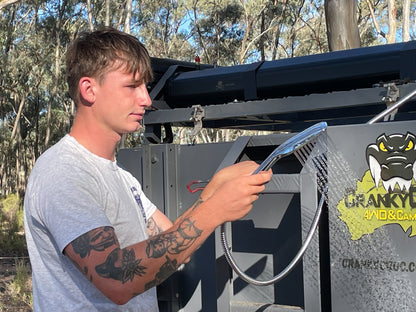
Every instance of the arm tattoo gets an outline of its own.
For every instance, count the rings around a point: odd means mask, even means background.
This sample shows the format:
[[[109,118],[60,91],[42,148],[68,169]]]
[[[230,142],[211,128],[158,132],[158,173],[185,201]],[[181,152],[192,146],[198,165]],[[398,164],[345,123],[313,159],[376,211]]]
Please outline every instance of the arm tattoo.
[[[202,196],[198,197],[197,201],[191,206],[191,211],[192,211],[202,203],[203,203],[203,201],[201,197]]]
[[[156,222],[155,221],[153,217],[151,217],[147,222],[147,232],[149,236],[150,237],[158,234],[163,231],[158,227]]]
[[[196,227],[192,221],[187,218],[180,223],[177,230],[173,232],[162,234],[150,240],[146,248],[146,253],[148,257],[153,258],[157,258],[161,257],[167,253],[170,254],[178,254],[192,245],[199,236],[201,235],[202,231]]]
[[[194,211],[198,206],[204,202],[200,196],[195,203],[182,215],[174,222],[177,223],[182,222],[187,216],[189,212]]]
[[[144,275],[146,271],[146,267],[140,265],[141,259],[136,259],[134,249],[127,250],[127,249],[120,250],[119,248],[115,248],[108,256],[105,262],[95,267],[97,273],[101,276],[106,278],[110,278],[121,281],[123,283],[128,281],[132,281],[135,275],[140,276]],[[122,259],[119,259],[120,255],[122,255]]]
[[[155,279],[147,283],[146,282],[145,289],[147,290],[161,283],[166,279],[173,273],[175,272],[178,266],[177,265],[177,260],[173,260],[173,262],[167,255],[166,257],[166,261],[161,267],[158,273],[156,273]]]
[[[116,244],[116,240],[113,228],[107,226],[107,227],[95,229],[90,231],[86,233],[74,240],[71,244],[75,253],[79,254],[81,258],[85,258],[85,257],[90,255],[91,250],[99,251],[103,251],[107,248],[111,246]]]

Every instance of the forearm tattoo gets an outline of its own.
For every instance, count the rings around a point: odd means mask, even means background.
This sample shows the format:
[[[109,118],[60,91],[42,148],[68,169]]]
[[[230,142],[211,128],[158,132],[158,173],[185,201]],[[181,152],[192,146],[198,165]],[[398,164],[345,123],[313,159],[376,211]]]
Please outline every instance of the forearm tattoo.
[[[146,290],[156,286],[161,283],[171,275],[177,268],[177,260],[173,260],[173,262],[167,255],[166,257],[166,261],[161,267],[158,273],[156,273],[155,279],[147,283],[146,282],[145,288]]]
[[[187,218],[180,223],[178,227],[177,231],[159,235],[157,237],[150,239],[148,244],[146,248],[146,253],[148,257],[153,258],[158,258],[163,256],[167,254],[178,254],[182,251],[186,249],[193,244],[196,239],[201,235],[202,231],[197,228],[191,220]]]
[[[103,229],[101,228],[93,230],[79,237],[72,242],[72,246],[75,253],[79,254],[81,258],[85,258],[85,257],[90,255],[91,250],[99,251],[103,251],[107,248],[111,246],[116,244],[116,241],[113,229],[110,227],[104,227]]]
[[[198,197],[197,201],[195,202],[191,208],[191,212],[192,211],[198,207],[203,201],[201,197]]]
[[[177,255],[191,246],[202,233],[189,218],[185,218],[179,225],[176,231],[164,234],[160,234],[154,237],[149,239],[146,248],[146,253],[148,258],[156,258],[165,257],[166,261],[160,268],[156,274],[154,280],[146,283],[145,288],[148,289],[160,283],[177,270],[178,264],[177,259],[170,259],[168,255]],[[148,270],[148,267],[141,265],[142,259],[136,257],[135,252],[133,248],[114,248],[107,257],[104,263],[95,266],[95,270],[101,277],[114,279],[125,283],[133,280],[135,276],[144,276]],[[92,250],[97,251],[102,251],[114,245],[118,244],[112,227],[105,227],[99,229],[93,230],[81,236],[73,241],[71,245],[74,251],[82,258],[89,256]],[[80,269],[82,273],[88,275],[88,268]],[[92,275],[89,279],[92,280]]]
[[[175,221],[175,224],[177,224],[181,222],[188,216],[190,212],[194,211],[203,201],[201,197],[199,197],[193,205],[182,215]]]
[[[168,254],[178,254],[192,245],[202,232],[201,230],[197,228],[191,220],[187,218],[188,219],[183,220],[178,227],[177,231],[165,234],[159,235],[153,239],[150,240],[147,246],[146,251],[147,256],[151,258],[159,258],[165,255],[166,261],[160,268],[158,273],[156,273],[154,280],[153,280],[145,284],[145,289],[149,289],[159,284],[176,271],[178,264],[177,260],[173,260],[169,258]]]
[[[152,216],[147,222],[147,232],[149,236],[150,237],[154,236],[158,234],[163,231],[157,226],[157,224]]]
[[[146,267],[140,265],[141,259],[136,259],[134,250],[132,249],[128,250],[124,248],[121,252],[119,248],[115,248],[109,255],[104,263],[96,266],[95,268],[97,273],[101,276],[106,278],[110,278],[121,281],[123,283],[129,281],[133,281],[134,275],[140,276],[144,275],[146,271]],[[121,253],[122,257],[120,260],[119,258]]]

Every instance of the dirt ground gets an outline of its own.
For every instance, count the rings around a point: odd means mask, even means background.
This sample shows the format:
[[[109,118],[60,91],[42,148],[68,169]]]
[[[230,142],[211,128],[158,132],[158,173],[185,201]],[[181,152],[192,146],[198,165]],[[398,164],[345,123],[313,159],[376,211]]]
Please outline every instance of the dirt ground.
[[[29,280],[29,288],[31,283],[30,276],[30,263],[28,257],[20,257],[0,256],[0,312],[28,312],[32,311],[31,307],[26,303],[22,300],[21,296],[16,294],[13,289],[10,285],[13,281],[16,275],[16,265],[17,261],[23,261],[26,266],[28,272]]]

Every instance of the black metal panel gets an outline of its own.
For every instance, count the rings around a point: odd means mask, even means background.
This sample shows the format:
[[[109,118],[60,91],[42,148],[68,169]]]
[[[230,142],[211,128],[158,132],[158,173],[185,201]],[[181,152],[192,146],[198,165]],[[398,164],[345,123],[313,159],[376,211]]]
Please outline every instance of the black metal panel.
[[[415,79],[416,67],[410,70],[401,66],[404,57],[408,63],[416,58],[416,42],[403,43],[355,49],[327,53],[265,63],[259,71],[257,78],[257,85],[261,98],[279,97],[291,95],[300,95],[366,88],[370,88],[373,84],[401,79]]]
[[[253,100],[255,95],[259,99],[281,98],[288,96],[300,96],[315,93],[322,93],[373,87],[376,83],[398,80],[416,80],[416,74],[416,55],[416,41],[332,52],[315,55],[244,65],[194,70],[178,73],[168,81],[164,93],[164,99],[171,108],[182,107],[188,107],[198,104],[203,105],[228,103],[236,100],[241,101]],[[247,77],[250,77],[250,84],[247,83]]]
[[[357,124],[365,123],[386,109],[386,104],[382,99],[388,95],[387,87],[365,88],[347,91],[340,91],[322,94],[313,94],[306,96],[302,96],[271,99],[258,101],[249,101],[219,105],[208,105],[203,107],[204,112],[203,127],[208,128],[227,128],[261,130],[278,131],[300,131],[317,122],[325,121],[330,125]],[[174,109],[165,109],[148,112],[144,120],[147,126],[167,123],[179,126],[193,126],[192,118],[193,108],[178,108]],[[399,121],[416,119],[416,100],[411,99],[402,105],[393,119]],[[401,98],[412,92],[416,89],[416,83],[409,83],[397,86]]]
[[[221,67],[196,71],[191,71],[178,74],[168,81],[164,96],[165,101],[172,107],[186,107],[195,104],[205,104],[226,103],[235,100],[244,100],[255,99],[252,95],[256,93],[255,72],[261,63],[252,64],[229,67]],[[248,97],[246,98],[247,90],[253,90]]]

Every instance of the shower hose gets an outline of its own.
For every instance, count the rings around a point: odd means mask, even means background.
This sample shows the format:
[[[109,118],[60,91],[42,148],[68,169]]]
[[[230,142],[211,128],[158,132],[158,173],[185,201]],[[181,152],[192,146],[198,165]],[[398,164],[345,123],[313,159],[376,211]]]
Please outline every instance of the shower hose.
[[[226,225],[225,223],[221,225],[221,239],[223,247],[227,261],[232,268],[239,277],[248,283],[258,286],[265,286],[273,284],[279,281],[292,271],[302,257],[307,248],[308,247],[317,228],[325,200],[326,195],[326,191],[322,194],[313,220],[308,234],[302,246],[296,255],[288,265],[278,274],[269,280],[260,281],[252,278],[243,272],[238,266],[233,258],[232,254],[227,241],[226,234]]]

